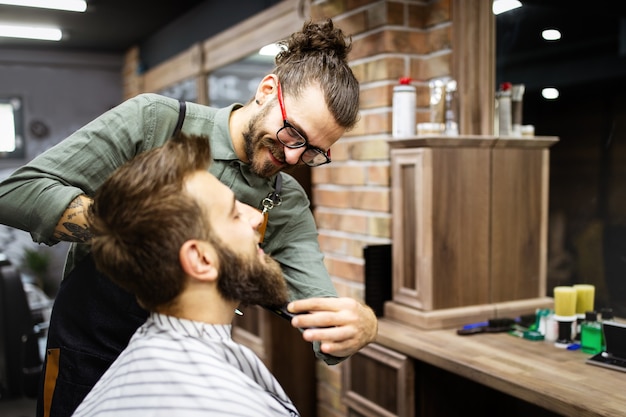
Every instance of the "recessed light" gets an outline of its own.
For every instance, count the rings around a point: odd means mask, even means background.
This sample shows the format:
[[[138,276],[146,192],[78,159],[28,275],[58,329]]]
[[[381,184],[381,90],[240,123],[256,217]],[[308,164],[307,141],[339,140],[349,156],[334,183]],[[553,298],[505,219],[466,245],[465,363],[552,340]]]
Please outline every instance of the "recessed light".
[[[542,95],[545,99],[549,100],[553,100],[558,98],[559,96],[559,90],[553,87],[547,87],[542,89]]]
[[[559,40],[561,37],[561,33],[559,30],[555,29],[546,29],[542,31],[542,37],[544,40],[551,41]]]

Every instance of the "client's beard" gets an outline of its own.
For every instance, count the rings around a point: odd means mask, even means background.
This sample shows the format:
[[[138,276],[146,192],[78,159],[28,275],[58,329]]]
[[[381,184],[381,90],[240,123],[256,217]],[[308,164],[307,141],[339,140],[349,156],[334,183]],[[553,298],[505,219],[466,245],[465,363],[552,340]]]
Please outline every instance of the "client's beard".
[[[237,300],[244,305],[258,305],[271,307],[282,306],[288,302],[288,289],[280,265],[266,254],[264,264],[259,257],[248,258],[237,254],[221,243],[215,243],[215,247],[220,260],[220,266],[218,284],[218,289],[223,297],[232,300]]]

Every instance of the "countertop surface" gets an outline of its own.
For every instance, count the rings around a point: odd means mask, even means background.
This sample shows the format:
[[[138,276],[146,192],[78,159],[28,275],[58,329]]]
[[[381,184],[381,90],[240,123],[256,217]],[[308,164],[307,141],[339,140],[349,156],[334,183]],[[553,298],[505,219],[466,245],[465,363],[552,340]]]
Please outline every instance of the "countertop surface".
[[[469,379],[563,415],[585,417],[599,417],[626,416],[626,373],[586,364],[585,360],[591,356],[579,350],[569,350],[555,347],[553,343],[542,341],[531,341],[515,337],[506,333],[487,333],[464,336],[458,336],[455,329],[423,330],[380,318],[377,343],[411,357],[465,377]]]

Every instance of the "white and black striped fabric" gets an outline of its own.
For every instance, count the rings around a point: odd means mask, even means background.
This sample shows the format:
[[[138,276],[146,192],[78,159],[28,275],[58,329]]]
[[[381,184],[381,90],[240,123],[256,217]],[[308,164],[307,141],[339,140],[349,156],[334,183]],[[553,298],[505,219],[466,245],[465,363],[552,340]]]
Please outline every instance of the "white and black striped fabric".
[[[246,416],[299,416],[299,413],[278,382],[253,351],[231,340],[231,325],[213,325],[152,313],[144,325],[137,330],[126,348],[98,382],[80,405],[73,415],[77,417],[130,416]]]

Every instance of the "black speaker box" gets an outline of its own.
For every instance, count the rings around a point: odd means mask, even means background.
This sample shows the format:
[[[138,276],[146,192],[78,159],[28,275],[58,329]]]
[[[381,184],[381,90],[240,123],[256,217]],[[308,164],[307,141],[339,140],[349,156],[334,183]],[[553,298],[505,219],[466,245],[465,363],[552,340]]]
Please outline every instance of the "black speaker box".
[[[384,315],[384,303],[392,298],[392,248],[391,244],[382,244],[380,245],[369,245],[363,248],[363,252],[365,263],[365,303],[372,308],[378,318]]]

